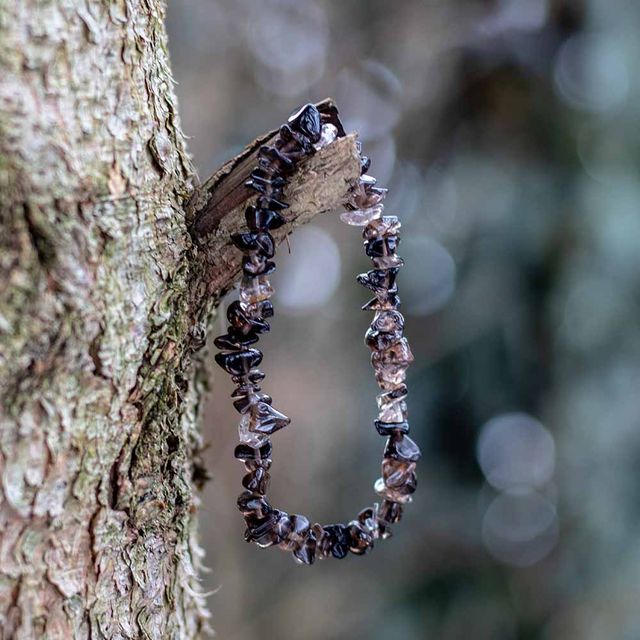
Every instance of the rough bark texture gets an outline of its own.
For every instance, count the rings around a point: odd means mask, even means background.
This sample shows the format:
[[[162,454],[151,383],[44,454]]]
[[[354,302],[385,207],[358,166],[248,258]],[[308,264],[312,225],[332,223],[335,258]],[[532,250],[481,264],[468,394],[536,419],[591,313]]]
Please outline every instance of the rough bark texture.
[[[163,25],[164,5],[157,0],[56,0],[0,0],[0,482],[0,623],[2,638],[195,638],[207,627],[207,616],[197,578],[200,553],[195,532],[197,461],[200,439],[196,426],[198,395],[193,354],[202,346],[213,305],[235,280],[239,265],[227,242],[228,233],[241,226],[241,200],[222,212],[196,245],[189,234],[221,180],[238,166],[233,162],[198,191],[179,125]],[[348,136],[305,163],[290,185],[290,226],[339,203],[359,172],[354,140]]]

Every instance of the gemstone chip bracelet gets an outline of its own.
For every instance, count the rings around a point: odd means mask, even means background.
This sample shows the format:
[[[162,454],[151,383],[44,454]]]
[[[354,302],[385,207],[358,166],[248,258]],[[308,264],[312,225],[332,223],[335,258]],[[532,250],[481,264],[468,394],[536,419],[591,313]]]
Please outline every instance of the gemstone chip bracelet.
[[[380,476],[373,487],[380,501],[362,510],[355,519],[345,524],[313,524],[303,515],[289,514],[272,506],[266,496],[270,478],[272,448],[271,435],[290,424],[290,419],[274,407],[272,398],[260,390],[264,374],[259,368],[263,355],[255,346],[261,334],[271,329],[267,321],[275,313],[270,298],[274,292],[268,279],[275,269],[275,241],[270,232],[282,226],[286,221],[280,212],[288,207],[285,194],[287,179],[300,161],[332,143],[340,135],[335,125],[327,121],[314,105],[307,104],[293,114],[279,130],[274,142],[258,149],[258,165],[252,172],[247,185],[258,193],[256,204],[245,209],[247,230],[231,236],[232,243],[242,252],[242,277],[238,299],[227,308],[228,331],[213,342],[221,350],[214,358],[237,386],[232,395],[234,406],[241,416],[238,429],[240,441],[233,455],[245,465],[246,473],[242,480],[244,490],[236,501],[246,523],[245,539],[262,547],[277,546],[292,553],[297,562],[310,565],[317,559],[346,557],[349,552],[361,556],[373,547],[376,540],[391,536],[391,526],[400,520],[404,505],[410,502],[417,486],[416,464],[421,455],[419,448],[408,435],[406,370],[413,358],[407,339],[403,335],[404,319],[398,308],[400,302],[396,280],[403,261],[396,253],[401,225],[397,216],[385,215],[383,203],[387,190],[376,186],[376,180],[367,174],[370,160],[361,155],[361,175],[357,184],[350,192],[340,219],[350,226],[363,226],[364,249],[374,268],[356,277],[359,283],[373,292],[374,297],[361,308],[374,311],[374,318],[365,336],[365,343],[371,350],[371,361],[381,393],[377,397],[378,417],[374,424],[378,433],[386,439]]]

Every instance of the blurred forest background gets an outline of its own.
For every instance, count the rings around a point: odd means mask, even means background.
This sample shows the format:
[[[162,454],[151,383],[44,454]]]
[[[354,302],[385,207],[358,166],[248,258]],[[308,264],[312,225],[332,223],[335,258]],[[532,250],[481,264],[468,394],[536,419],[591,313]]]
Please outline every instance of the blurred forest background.
[[[259,134],[279,125],[297,104],[334,96],[348,129],[358,130],[379,183],[391,187],[387,210],[403,219],[401,297],[416,361],[409,374],[412,432],[426,454],[419,467],[419,491],[392,540],[378,545],[371,556],[298,567],[283,552],[261,550],[242,541],[243,522],[235,507],[242,471],[231,455],[237,440],[237,416],[230,403],[231,383],[216,371],[203,422],[207,466],[215,475],[202,494],[201,536],[212,571],[206,578],[215,629],[223,640],[453,639],[636,640],[640,637],[640,482],[640,250],[640,186],[638,182],[640,9],[636,0],[405,0],[393,2],[354,0],[186,0],[169,2],[168,29],[183,124],[202,179]],[[321,217],[291,237],[292,253],[280,249],[272,333],[265,338],[265,388],[293,420],[292,427],[275,437],[273,504],[323,522],[344,521],[372,501],[382,444],[373,427],[376,389],[362,338],[370,316],[357,310],[367,296],[353,278],[367,267],[358,230],[341,225],[335,214]]]

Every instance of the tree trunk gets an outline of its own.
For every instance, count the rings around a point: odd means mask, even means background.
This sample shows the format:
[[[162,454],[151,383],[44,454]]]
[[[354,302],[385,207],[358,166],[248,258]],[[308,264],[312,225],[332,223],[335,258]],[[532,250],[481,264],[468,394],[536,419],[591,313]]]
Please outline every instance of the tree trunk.
[[[240,226],[243,195],[216,211],[210,205],[217,188],[243,165],[235,160],[198,189],[179,123],[168,60],[163,4],[157,0],[22,0],[0,3],[0,391],[0,622],[3,638],[196,638],[207,628],[207,615],[197,578],[200,551],[194,534],[197,499],[192,486],[202,475],[198,462],[200,439],[196,426],[198,395],[193,354],[203,345],[212,306],[235,280],[239,265],[227,242],[228,232]],[[288,232],[292,226],[339,202],[360,169],[353,139],[348,137],[314,157],[292,180]],[[200,216],[205,222],[202,242],[194,244],[188,230]]]

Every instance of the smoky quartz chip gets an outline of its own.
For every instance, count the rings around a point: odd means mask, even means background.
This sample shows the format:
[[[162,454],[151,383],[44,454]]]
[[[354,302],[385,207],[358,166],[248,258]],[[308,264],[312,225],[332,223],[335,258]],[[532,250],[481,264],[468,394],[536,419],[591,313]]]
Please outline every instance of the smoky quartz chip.
[[[257,448],[255,448],[245,444],[241,444],[237,445],[234,451],[234,457],[241,460],[262,460],[271,458],[272,445],[270,441]]]
[[[288,119],[288,123],[291,128],[298,131],[308,138],[310,142],[315,143],[319,141],[321,134],[321,120],[319,110],[312,104],[306,104],[297,111],[292,114]]]
[[[384,454],[384,458],[391,458],[402,461],[413,462],[417,462],[421,457],[421,453],[417,444],[406,434],[394,434],[388,439]]]
[[[396,434],[405,434],[409,432],[409,425],[407,421],[393,423],[389,422],[381,422],[380,420],[376,420],[374,423],[376,429],[379,434],[383,436],[390,436]]]
[[[248,350],[237,352],[216,354],[215,361],[231,375],[239,376],[249,372],[250,369],[260,364],[262,357],[262,353],[256,349],[246,349]]]

